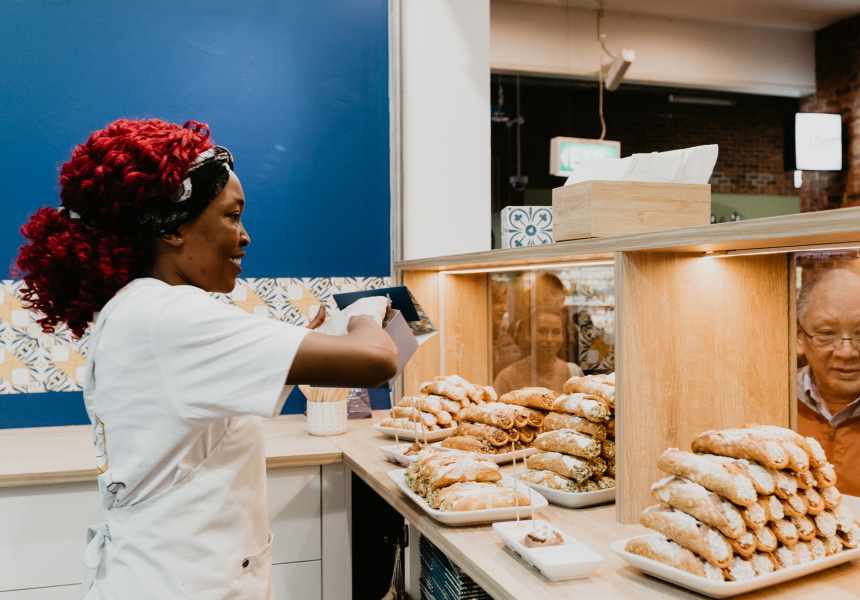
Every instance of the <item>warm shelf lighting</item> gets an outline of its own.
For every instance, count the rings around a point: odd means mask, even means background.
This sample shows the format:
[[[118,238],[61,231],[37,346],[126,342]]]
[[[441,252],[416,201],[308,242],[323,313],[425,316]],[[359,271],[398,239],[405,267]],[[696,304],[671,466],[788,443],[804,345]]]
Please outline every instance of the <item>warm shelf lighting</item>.
[[[615,263],[611,258],[606,260],[602,260],[575,262],[569,262],[553,264],[538,264],[527,267],[519,267],[513,266],[455,270],[451,270],[441,271],[445,274],[471,274],[497,272],[522,271],[537,271],[555,268],[588,267],[593,266],[610,266]]]
[[[851,244],[839,243],[829,244],[764,248],[718,251],[707,251],[702,254],[706,257],[713,258],[724,258],[736,256],[742,256],[774,254],[797,252],[811,252],[829,250],[860,250],[860,242]]]

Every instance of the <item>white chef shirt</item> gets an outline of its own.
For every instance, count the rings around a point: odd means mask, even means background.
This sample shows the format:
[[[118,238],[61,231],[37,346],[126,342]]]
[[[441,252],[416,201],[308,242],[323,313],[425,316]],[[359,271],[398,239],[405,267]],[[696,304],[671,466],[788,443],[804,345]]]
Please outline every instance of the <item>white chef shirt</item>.
[[[94,396],[86,398],[99,456],[99,482],[105,508],[133,505],[181,480],[203,461],[223,437],[230,416],[248,414],[272,417],[279,413],[292,386],[284,385],[297,350],[309,330],[253,314],[220,302],[194,286],[171,286],[157,279],[141,278],[128,283],[109,303],[117,303],[104,327],[95,357]]]

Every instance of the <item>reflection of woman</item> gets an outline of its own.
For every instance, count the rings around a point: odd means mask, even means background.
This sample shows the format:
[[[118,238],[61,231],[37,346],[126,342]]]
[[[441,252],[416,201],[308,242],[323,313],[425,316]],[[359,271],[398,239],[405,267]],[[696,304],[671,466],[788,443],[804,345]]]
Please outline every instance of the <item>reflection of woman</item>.
[[[559,277],[552,273],[545,272],[538,275],[534,283],[535,306],[547,305],[556,307],[561,313],[563,320],[563,339],[558,351],[558,357],[566,361],[570,356],[567,310],[565,306],[566,291],[564,285]],[[509,332],[523,355],[529,353],[531,316],[531,291],[527,287],[517,299],[517,310],[520,317],[509,327]]]
[[[491,289],[492,293],[492,325],[493,347],[493,373],[494,377],[503,369],[517,360],[521,357],[521,353],[516,343],[504,327],[504,318],[508,309],[508,290],[504,283],[493,280]]]
[[[228,150],[211,144],[207,126],[190,122],[183,127],[158,121],[120,120],[93,134],[61,169],[61,208],[41,208],[21,230],[29,242],[21,248],[17,263],[27,282],[26,301],[45,315],[40,324],[48,331],[63,323],[80,338],[97,312],[88,342],[88,361],[84,397],[99,452],[99,484],[106,522],[89,530],[83,596],[86,600],[128,598],[274,598],[271,582],[271,543],[265,498],[266,473],[261,418],[279,414],[290,383],[372,387],[391,377],[396,367],[396,348],[379,326],[387,301],[355,304],[344,336],[329,336],[246,312],[213,299],[207,292],[232,292],[250,239],[241,221],[246,202]]]
[[[558,358],[557,354],[564,340],[564,322],[562,313],[558,308],[548,305],[541,305],[537,310],[535,317],[535,337],[532,354],[502,370],[494,380],[493,387],[500,394],[524,387],[533,386],[544,387],[562,393],[564,384],[571,376],[582,375],[582,370],[575,364],[566,362]]]

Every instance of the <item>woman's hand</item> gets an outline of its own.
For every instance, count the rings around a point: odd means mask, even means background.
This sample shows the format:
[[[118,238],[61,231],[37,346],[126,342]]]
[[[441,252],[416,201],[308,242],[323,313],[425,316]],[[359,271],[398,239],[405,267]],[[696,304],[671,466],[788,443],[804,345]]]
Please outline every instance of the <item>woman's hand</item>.
[[[317,313],[310,323],[307,327],[309,329],[314,330],[321,326],[325,322],[326,316],[326,308],[324,305],[320,305]]]

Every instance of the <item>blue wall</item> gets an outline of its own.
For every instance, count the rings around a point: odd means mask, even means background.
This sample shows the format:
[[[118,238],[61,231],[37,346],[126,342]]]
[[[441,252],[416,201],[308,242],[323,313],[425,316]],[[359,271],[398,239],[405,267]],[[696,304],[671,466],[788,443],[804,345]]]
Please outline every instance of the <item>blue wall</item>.
[[[0,3],[0,174],[0,278],[5,278],[21,243],[20,228],[40,205],[58,205],[58,171],[74,146],[85,141],[89,134],[119,117],[155,117],[181,123],[192,119],[210,124],[213,141],[232,150],[248,202],[243,220],[253,241],[243,262],[243,277],[382,276],[390,275],[387,0],[151,0],[143,3],[108,0],[8,0]],[[0,428],[87,423],[80,393],[0,395]],[[287,412],[301,411],[301,396],[296,393],[288,400]]]

